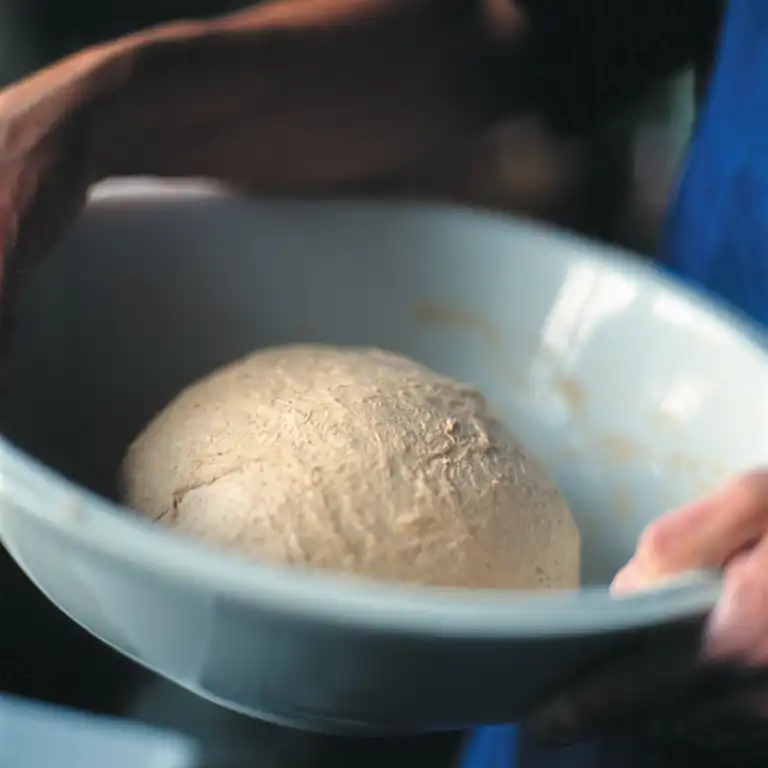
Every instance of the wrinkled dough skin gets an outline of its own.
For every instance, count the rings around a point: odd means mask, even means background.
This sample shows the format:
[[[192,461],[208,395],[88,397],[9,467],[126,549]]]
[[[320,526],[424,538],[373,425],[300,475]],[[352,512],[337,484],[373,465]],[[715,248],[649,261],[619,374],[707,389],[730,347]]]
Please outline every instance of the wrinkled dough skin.
[[[577,526],[552,480],[487,409],[483,394],[403,357],[377,349],[293,346],[262,350],[213,373],[185,390],[151,422],[126,452],[121,479],[126,503],[180,532],[275,563],[334,570],[380,579],[459,587],[533,589],[578,587],[581,543]]]

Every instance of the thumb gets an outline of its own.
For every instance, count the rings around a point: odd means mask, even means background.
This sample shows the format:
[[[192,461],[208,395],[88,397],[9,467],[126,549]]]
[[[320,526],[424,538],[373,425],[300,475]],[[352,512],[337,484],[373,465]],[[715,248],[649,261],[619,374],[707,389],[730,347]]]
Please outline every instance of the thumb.
[[[617,592],[629,592],[653,586],[669,577],[686,571],[725,567],[733,558],[764,535],[768,522],[768,471],[760,469],[742,475],[728,482],[706,497],[664,515],[649,525],[640,537],[636,554],[614,580],[613,589]]]

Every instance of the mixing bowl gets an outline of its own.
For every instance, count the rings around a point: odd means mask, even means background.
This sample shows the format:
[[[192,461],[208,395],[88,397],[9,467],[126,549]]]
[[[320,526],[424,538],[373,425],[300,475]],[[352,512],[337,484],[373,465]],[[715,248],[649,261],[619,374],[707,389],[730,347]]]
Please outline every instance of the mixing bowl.
[[[137,182],[102,188],[74,232],[40,268],[25,295],[13,353],[6,437],[0,444],[0,534],[10,553],[51,600],[90,631],[136,660],[211,700],[274,722],[333,732],[416,732],[517,719],[541,695],[614,644],[652,626],[694,622],[706,614],[718,596],[718,578],[704,576],[631,598],[612,599],[604,586],[633,550],[638,533],[659,513],[768,456],[768,362],[763,339],[724,310],[695,296],[621,252],[518,220],[455,207],[386,203],[245,201],[204,186],[169,187]],[[443,590],[374,582],[255,564],[154,527],[112,501],[120,456],[129,440],[181,387],[212,368],[261,346],[295,341],[377,345],[405,353],[448,375],[476,384],[555,475],[582,530],[585,591],[541,596],[508,592]]]

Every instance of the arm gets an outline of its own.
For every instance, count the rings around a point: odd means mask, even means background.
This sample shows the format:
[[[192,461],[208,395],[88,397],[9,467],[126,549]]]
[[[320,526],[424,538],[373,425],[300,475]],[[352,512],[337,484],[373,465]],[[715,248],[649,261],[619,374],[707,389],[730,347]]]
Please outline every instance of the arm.
[[[0,358],[8,341],[15,302],[24,275],[66,230],[84,205],[88,186],[108,176],[212,177],[260,192],[321,193],[396,175],[438,155],[455,153],[494,122],[501,102],[512,112],[518,98],[514,29],[503,49],[505,72],[503,82],[496,76],[498,57],[480,17],[478,0],[276,0],[208,21],[179,21],[86,49],[0,92]],[[504,85],[504,99],[496,97],[498,84]]]
[[[713,48],[718,32],[723,0],[521,0],[537,62],[537,98],[556,127],[570,131],[585,128],[598,117],[618,110],[661,79],[688,65],[701,61]]]
[[[179,22],[86,50],[0,93],[0,272],[17,273],[20,260],[30,264],[55,241],[83,204],[88,184],[110,175],[211,176],[260,190],[322,191],[398,173],[428,158],[458,151],[497,120],[525,106],[541,103],[557,124],[575,131],[618,107],[656,79],[691,60],[716,31],[719,0],[523,0],[521,10],[510,0],[287,0],[265,4],[211,22]]]

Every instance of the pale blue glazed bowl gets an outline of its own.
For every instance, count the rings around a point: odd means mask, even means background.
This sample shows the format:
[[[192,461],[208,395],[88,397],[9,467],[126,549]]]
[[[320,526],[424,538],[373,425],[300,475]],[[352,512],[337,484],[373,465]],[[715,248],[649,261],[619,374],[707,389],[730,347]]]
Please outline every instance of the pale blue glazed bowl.
[[[575,669],[638,630],[704,616],[717,598],[719,581],[705,576],[632,598],[612,599],[604,586],[631,553],[640,530],[663,510],[768,457],[768,360],[762,335],[621,252],[516,219],[447,206],[378,203],[243,201],[207,188],[139,184],[103,188],[72,235],[38,271],[25,298],[14,352],[7,439],[0,440],[0,533],[7,549],[52,601],[105,642],[200,695],[256,717],[307,729],[346,733],[404,733],[517,720],[531,704]],[[583,533],[584,591],[549,595],[449,590],[377,583],[255,564],[153,527],[110,500],[121,452],[140,427],[184,385],[212,368],[260,346],[294,341],[369,344],[398,350],[484,390],[493,406],[555,474]]]

